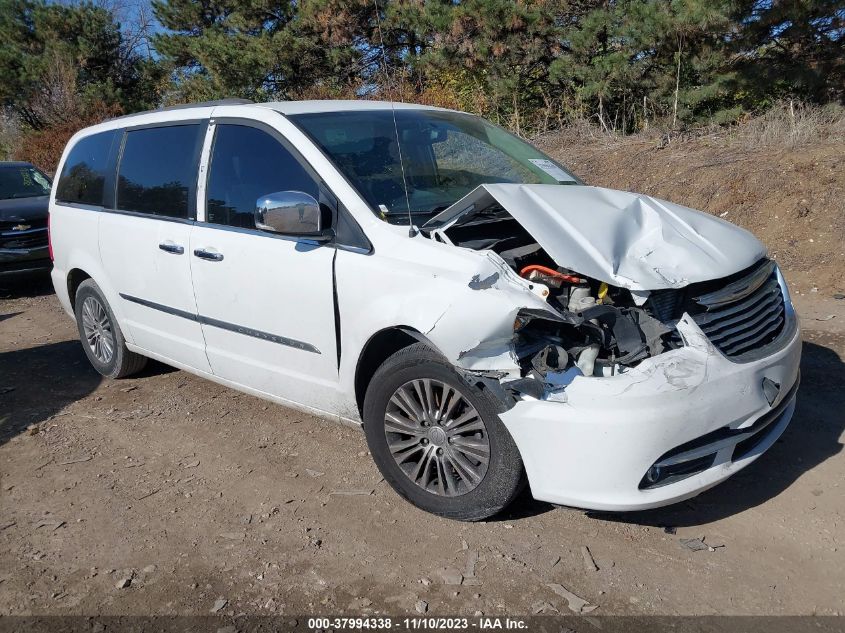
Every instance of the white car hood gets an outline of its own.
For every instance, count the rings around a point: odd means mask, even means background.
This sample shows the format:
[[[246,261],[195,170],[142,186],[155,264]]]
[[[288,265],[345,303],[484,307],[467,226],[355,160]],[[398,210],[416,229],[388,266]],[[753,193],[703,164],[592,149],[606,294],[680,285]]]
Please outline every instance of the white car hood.
[[[682,287],[692,283],[725,277],[750,266],[765,256],[766,250],[762,243],[749,232],[719,218],[685,207],[644,195],[602,188],[576,185],[485,184],[480,186],[426,224],[442,236],[450,227],[475,211],[497,203],[519,222],[558,265],[592,278],[635,291]]]

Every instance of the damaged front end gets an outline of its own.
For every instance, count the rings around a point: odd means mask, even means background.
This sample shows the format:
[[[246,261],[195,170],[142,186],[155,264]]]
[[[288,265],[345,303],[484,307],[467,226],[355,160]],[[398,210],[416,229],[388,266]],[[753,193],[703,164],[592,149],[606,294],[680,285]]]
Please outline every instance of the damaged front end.
[[[540,399],[561,399],[566,386],[577,376],[612,376],[636,365],[642,360],[673,348],[677,344],[676,330],[673,319],[662,321],[655,316],[648,302],[638,307],[630,292],[578,274],[567,269],[522,261],[505,260],[529,283],[529,290],[544,297],[546,302],[544,309],[525,307],[519,309],[514,320],[512,336],[507,344],[519,368],[519,377],[509,376],[501,383],[515,397],[530,397]],[[493,346],[488,340],[462,356],[477,356]],[[530,258],[536,263],[543,255],[536,251]]]
[[[516,311],[509,335],[481,341],[455,358],[456,367],[479,378],[496,379],[512,399],[566,400],[566,387],[577,377],[605,377],[624,373],[644,360],[684,345],[676,324],[688,314],[723,354],[739,359],[772,342],[783,329],[787,310],[775,265],[765,258],[765,248],[748,233],[710,216],[643,196],[579,186],[547,187],[540,185],[483,185],[426,224],[422,231],[433,240],[486,253],[499,271],[471,279],[469,287],[480,292],[495,288],[520,292],[524,302]],[[495,374],[495,364],[478,364],[478,359],[501,353],[504,346],[518,370]]]
[[[510,388],[538,398],[551,396],[550,392],[561,391],[577,376],[608,376],[617,374],[649,357],[670,349],[670,344],[666,337],[675,330],[671,326],[652,317],[647,310],[634,306],[624,306],[613,303],[609,289],[598,299],[590,293],[589,280],[569,289],[568,294],[574,298],[575,306],[561,309],[561,319],[552,319],[525,309],[518,314],[514,335],[514,349],[524,373],[523,378],[510,384]]]

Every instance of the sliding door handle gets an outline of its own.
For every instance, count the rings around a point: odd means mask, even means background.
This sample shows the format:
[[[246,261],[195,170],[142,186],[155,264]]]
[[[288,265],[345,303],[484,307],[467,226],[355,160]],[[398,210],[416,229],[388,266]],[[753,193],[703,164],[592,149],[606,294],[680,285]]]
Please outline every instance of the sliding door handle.
[[[180,255],[184,253],[184,247],[173,242],[168,240],[159,244],[159,248],[164,251],[168,253]]]
[[[215,251],[211,251],[203,249],[194,249],[194,255],[199,258],[210,261],[220,261],[224,259],[223,254]]]

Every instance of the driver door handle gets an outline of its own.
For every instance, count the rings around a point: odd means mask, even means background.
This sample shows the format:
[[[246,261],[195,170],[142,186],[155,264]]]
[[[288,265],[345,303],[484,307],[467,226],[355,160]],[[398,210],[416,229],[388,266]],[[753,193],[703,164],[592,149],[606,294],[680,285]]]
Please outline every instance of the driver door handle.
[[[167,240],[159,244],[159,249],[160,249],[168,253],[180,255],[184,253],[184,247],[173,242],[169,240]]]
[[[223,254],[218,252],[208,250],[200,248],[194,250],[194,255],[198,258],[210,261],[220,261],[224,259]]]

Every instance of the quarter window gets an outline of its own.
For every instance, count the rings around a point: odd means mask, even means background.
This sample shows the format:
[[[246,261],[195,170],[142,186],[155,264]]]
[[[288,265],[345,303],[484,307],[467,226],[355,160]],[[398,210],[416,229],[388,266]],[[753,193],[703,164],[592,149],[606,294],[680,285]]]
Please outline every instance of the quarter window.
[[[189,208],[197,177],[197,152],[201,126],[194,124],[132,130],[127,132],[118,172],[117,209],[185,219],[192,215]]]
[[[103,202],[103,195],[112,143],[118,133],[114,130],[85,137],[78,141],[71,150],[66,160],[57,184],[56,201],[102,206]]]
[[[279,141],[269,134],[253,127],[233,124],[222,124],[217,126],[207,187],[207,222],[245,228],[254,228],[254,213],[257,199],[268,194],[283,191],[298,191],[307,193],[317,199],[319,195],[318,185],[293,155]]]

